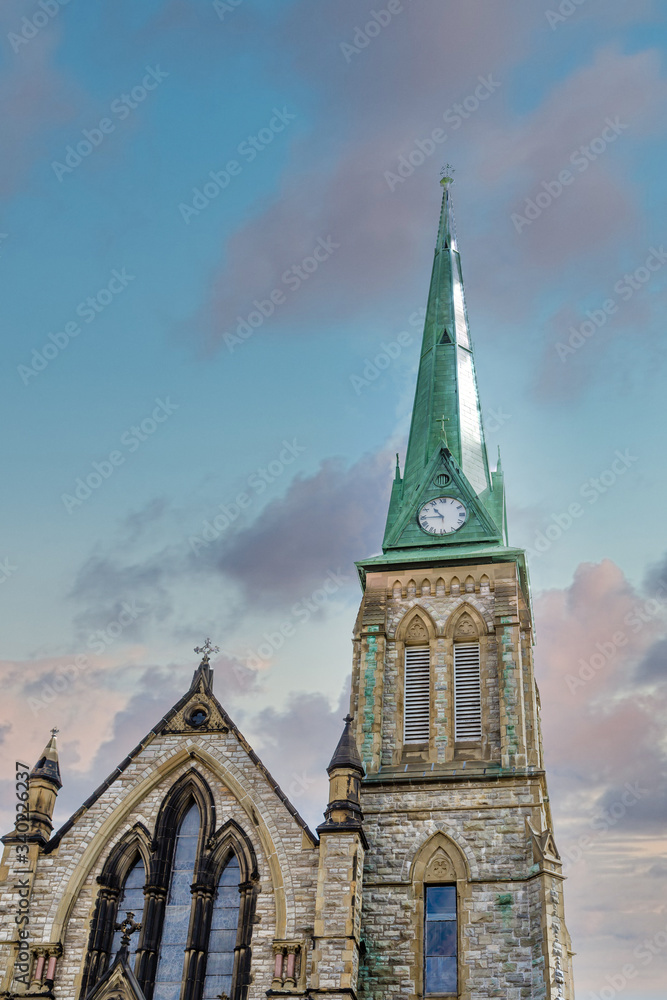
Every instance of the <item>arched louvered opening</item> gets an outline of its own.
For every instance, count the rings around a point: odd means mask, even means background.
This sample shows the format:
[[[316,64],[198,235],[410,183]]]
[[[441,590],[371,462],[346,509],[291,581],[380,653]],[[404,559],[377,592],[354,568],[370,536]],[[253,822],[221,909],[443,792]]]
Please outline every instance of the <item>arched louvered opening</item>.
[[[144,888],[146,877],[143,859],[139,855],[128,873],[119,900],[117,910],[117,927],[130,911],[136,924],[141,924],[144,906]],[[134,966],[134,960],[139,942],[139,933],[135,933],[130,936],[130,943],[128,950],[130,966]],[[122,931],[118,927],[115,931],[111,947],[111,961],[115,957],[121,946]]]
[[[221,874],[213,904],[207,956],[203,996],[202,1000],[215,1000],[223,994],[231,997],[235,951],[238,933],[240,899],[239,886],[241,875],[238,859],[232,854]]]
[[[405,647],[404,686],[404,743],[423,743],[429,741],[430,731],[430,650],[428,645],[415,645]]]
[[[185,953],[188,940],[188,934],[192,904],[191,886],[194,880],[194,871],[198,848],[201,819],[198,806],[194,802],[184,815],[178,831],[162,930],[153,996],[153,1000],[180,1000]]]
[[[482,733],[481,704],[480,642],[455,642],[454,647],[454,681],[455,703],[455,741],[477,741],[481,739]]]

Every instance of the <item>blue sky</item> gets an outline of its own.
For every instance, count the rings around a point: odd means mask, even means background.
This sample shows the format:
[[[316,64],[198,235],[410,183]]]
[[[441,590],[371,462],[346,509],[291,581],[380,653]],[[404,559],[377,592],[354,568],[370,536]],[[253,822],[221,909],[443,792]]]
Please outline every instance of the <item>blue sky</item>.
[[[615,794],[650,764],[652,810],[639,806],[570,872],[569,918],[576,944],[579,989],[603,990],[610,950],[626,956],[667,923],[659,851],[664,765],[658,742],[666,708],[662,600],[648,608],[642,626],[583,691],[566,681],[580,658],[588,659],[633,609],[655,599],[667,548],[661,530],[667,477],[663,439],[667,71],[665,10],[650,0],[548,4],[404,0],[380,30],[364,28],[386,4],[242,0],[236,3],[119,0],[105,8],[71,1],[41,25],[40,5],[8,0],[1,11],[3,156],[0,165],[0,278],[3,304],[2,585],[7,753],[35,758],[53,724],[60,727],[65,784],[59,804],[64,817],[189,684],[196,646],[209,633],[222,649],[215,690],[313,824],[324,806],[323,766],[337,737],[349,668],[349,638],[359,596],[352,561],[379,550],[395,450],[404,455],[420,339],[417,313],[425,305],[439,206],[438,170],[448,160],[456,166],[455,213],[490,454],[501,448],[508,492],[511,542],[528,548],[537,615],[537,659],[559,845],[573,845]],[[658,997],[660,954],[627,988],[630,1000]],[[295,636],[263,658],[256,652],[282,624],[297,620]],[[86,663],[59,692],[51,687],[78,654]],[[331,575],[345,578],[322,607],[313,596]],[[621,935],[610,916],[621,878],[625,909]],[[386,368],[372,367],[403,331],[409,333]],[[267,313],[245,340],[236,331],[258,308]],[[77,481],[92,476],[96,486],[76,504]]]

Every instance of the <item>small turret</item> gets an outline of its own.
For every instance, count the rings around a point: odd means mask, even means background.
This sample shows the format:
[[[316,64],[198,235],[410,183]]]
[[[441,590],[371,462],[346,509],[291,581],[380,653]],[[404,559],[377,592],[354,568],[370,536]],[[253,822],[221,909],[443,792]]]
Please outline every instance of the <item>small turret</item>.
[[[325,993],[333,1000],[356,996],[359,965],[364,859],[368,844],[363,828],[363,816],[360,804],[360,787],[365,770],[351,728],[352,718],[349,714],[345,720],[345,727],[327,770],[330,782],[329,801],[325,811],[325,821],[317,830],[320,837],[319,864],[313,942],[313,962],[312,991],[317,994]]]
[[[325,822],[318,828],[318,832],[343,828],[362,829],[363,816],[360,805],[360,785],[365,771],[351,728],[352,718],[349,714],[345,719],[345,727],[327,770],[330,782],[329,799],[325,812]]]
[[[28,802],[29,812],[29,839],[44,843],[49,840],[53,827],[52,820],[57,794],[62,785],[60,773],[56,740],[57,729],[52,729],[50,738],[37,763],[30,773]]]

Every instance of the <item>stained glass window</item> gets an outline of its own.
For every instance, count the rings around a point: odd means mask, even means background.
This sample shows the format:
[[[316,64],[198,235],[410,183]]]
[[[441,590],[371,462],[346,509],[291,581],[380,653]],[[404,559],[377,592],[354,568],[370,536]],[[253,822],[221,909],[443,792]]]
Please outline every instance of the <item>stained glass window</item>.
[[[237,935],[240,897],[239,893],[240,871],[237,859],[233,854],[224,869],[220,878],[213,907],[211,930],[209,940],[203,1000],[214,1000],[223,993],[231,996],[234,957]]]
[[[424,948],[425,962],[425,994],[457,994],[457,931],[456,888],[453,884],[443,886],[426,886],[426,892]]]
[[[127,912],[133,912],[135,923],[141,923],[144,905],[144,898],[145,870],[143,860],[139,857],[128,872],[118,904],[116,922],[119,923],[124,920]],[[131,935],[128,950],[131,967],[133,957],[137,950],[140,932],[136,932]],[[111,951],[111,961],[120,949],[122,932],[118,929],[114,935]]]
[[[190,890],[194,877],[194,869],[199,837],[200,817],[197,805],[193,804],[183,818],[178,832],[164,920],[155,981],[154,1000],[179,1000],[181,989],[185,951],[188,935],[192,898]]]

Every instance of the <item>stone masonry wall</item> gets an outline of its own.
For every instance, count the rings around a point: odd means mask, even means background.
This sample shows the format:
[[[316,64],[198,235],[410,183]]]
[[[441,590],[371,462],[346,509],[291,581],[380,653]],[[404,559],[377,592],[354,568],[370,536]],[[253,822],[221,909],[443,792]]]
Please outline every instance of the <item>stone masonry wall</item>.
[[[362,930],[366,954],[360,975],[360,995],[368,1000],[393,997],[397,1000],[413,1000],[421,996],[422,914],[420,907],[421,887],[414,882],[411,873],[417,852],[440,830],[456,844],[468,868],[468,878],[458,879],[460,935],[460,1000],[501,997],[505,1000],[534,1000],[545,995],[539,956],[542,927],[541,901],[533,888],[531,866],[533,862],[525,827],[525,817],[537,818],[535,804],[540,798],[539,778],[531,782],[504,780],[491,784],[469,782],[445,787],[439,784],[403,788],[364,786],[362,800],[370,848],[366,858]]]

